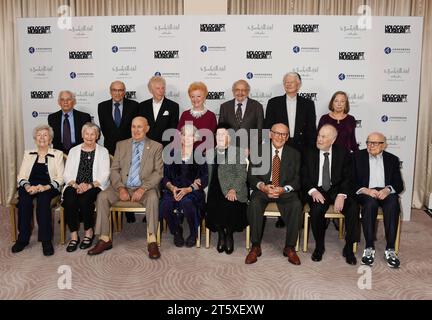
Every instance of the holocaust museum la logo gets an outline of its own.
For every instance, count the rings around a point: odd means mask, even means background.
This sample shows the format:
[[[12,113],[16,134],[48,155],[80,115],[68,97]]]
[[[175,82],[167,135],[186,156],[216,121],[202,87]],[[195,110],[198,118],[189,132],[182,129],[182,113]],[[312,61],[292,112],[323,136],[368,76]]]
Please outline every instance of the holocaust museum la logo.
[[[355,60],[359,61],[361,60],[365,60],[365,52],[339,52],[339,60],[351,60],[349,61]]]
[[[179,57],[179,50],[157,50],[155,51],[154,52],[154,58],[157,59],[178,59]]]
[[[318,33],[319,31],[319,24],[294,24],[293,27],[293,32],[296,33]]]
[[[224,100],[225,98],[225,92],[223,91],[210,91],[212,92],[208,92],[207,99],[208,100]]]
[[[382,102],[391,103],[407,103],[408,101],[408,95],[406,94],[383,94],[382,97]]]
[[[121,25],[111,25],[111,33],[135,33],[136,31],[136,25],[134,24],[123,24]]]
[[[388,34],[407,34],[411,33],[411,25],[385,25],[385,33]]]
[[[311,100],[316,102],[317,100],[318,102],[317,93],[306,92],[302,92],[298,94],[300,95],[299,96],[303,97],[303,98]]]
[[[69,51],[69,59],[75,59],[79,60],[86,59],[93,59],[93,52],[91,51]]]
[[[272,51],[246,51],[246,58],[249,59],[264,59],[262,60],[268,59],[272,59]]]
[[[135,99],[137,98],[136,93],[136,91],[126,91],[125,96],[128,99]]]
[[[224,24],[200,24],[200,32],[226,32],[226,24],[222,23]]]
[[[51,32],[51,26],[28,26],[27,29],[27,33],[30,34],[50,34]]]
[[[31,91],[30,94],[31,99],[53,99],[53,91]]]

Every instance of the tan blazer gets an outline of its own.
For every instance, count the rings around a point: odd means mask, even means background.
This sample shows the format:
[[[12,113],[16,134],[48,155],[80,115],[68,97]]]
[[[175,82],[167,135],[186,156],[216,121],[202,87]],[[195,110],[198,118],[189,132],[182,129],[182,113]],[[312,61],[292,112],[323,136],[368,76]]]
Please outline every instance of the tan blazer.
[[[48,163],[48,171],[51,181],[51,187],[60,191],[63,183],[64,162],[63,155],[62,151],[50,148],[47,155]],[[26,184],[30,184],[28,180],[30,176],[33,166],[38,156],[37,149],[33,149],[31,150],[26,150],[24,153],[23,160],[19,172],[17,179],[18,185],[22,187]]]
[[[155,141],[145,138],[140,171],[141,188],[145,190],[155,189],[159,196],[159,185],[163,175],[162,145]],[[111,185],[116,191],[121,187],[126,187],[126,183],[127,181],[132,159],[132,138],[117,142],[113,161],[111,167],[111,175],[110,177]]]

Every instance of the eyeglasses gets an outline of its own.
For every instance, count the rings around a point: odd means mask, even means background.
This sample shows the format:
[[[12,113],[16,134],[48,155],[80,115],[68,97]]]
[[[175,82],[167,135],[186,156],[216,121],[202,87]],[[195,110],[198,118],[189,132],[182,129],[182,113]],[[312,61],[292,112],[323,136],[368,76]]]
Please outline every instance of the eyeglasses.
[[[124,89],[111,89],[111,92],[117,93],[121,93],[125,91]]]
[[[366,144],[369,146],[374,146],[374,147],[378,146],[382,144],[384,144],[384,142],[380,141],[379,142],[373,141],[366,141]]]
[[[288,133],[283,133],[275,131],[272,131],[271,129],[271,133],[275,135],[283,138],[287,138],[288,137]]]

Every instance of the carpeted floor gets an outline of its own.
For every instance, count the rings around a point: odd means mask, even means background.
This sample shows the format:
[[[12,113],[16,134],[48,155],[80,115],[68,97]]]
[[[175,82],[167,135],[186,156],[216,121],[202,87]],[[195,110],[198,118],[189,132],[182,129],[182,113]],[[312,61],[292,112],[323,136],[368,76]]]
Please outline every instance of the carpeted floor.
[[[125,224],[123,231],[114,235],[114,248],[98,256],[88,256],[85,251],[79,249],[73,253],[67,253],[64,246],[59,245],[59,224],[55,224],[55,256],[43,257],[40,243],[36,242],[35,231],[29,246],[20,253],[12,254],[8,211],[3,209],[0,213],[0,299],[177,299],[183,300],[206,299],[276,300],[297,299],[364,300],[399,299],[432,299],[432,219],[421,210],[412,210],[412,221],[403,223],[400,249],[401,269],[390,269],[382,258],[385,245],[382,221],[379,225],[376,259],[375,265],[371,268],[359,265],[353,266],[347,265],[341,254],[343,241],[339,240],[335,228],[330,224],[326,237],[326,251],[322,261],[318,263],[311,261],[311,253],[314,247],[313,236],[309,240],[309,253],[300,252],[301,266],[291,265],[283,255],[284,230],[274,228],[275,219],[268,219],[262,245],[263,253],[256,264],[246,266],[244,261],[246,254],[244,233],[235,234],[235,250],[232,255],[220,254],[214,249],[217,238],[214,233],[211,248],[175,248],[170,233],[162,233],[161,259],[154,261],[147,257],[144,223]],[[70,269],[71,289],[63,289],[66,275]],[[362,242],[356,256],[360,260],[364,242]]]

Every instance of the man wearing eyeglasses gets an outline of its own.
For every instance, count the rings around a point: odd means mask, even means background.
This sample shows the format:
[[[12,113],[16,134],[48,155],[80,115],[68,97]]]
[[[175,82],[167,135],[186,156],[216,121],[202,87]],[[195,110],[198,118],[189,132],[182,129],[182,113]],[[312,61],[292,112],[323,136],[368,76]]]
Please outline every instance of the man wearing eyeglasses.
[[[251,235],[252,247],[246,258],[245,263],[250,264],[255,263],[262,252],[260,244],[262,238],[263,228],[264,212],[266,207],[269,202],[275,202],[284,222],[286,226],[285,249],[284,247],[283,254],[291,264],[300,265],[300,260],[296,253],[295,248],[299,230],[299,221],[302,211],[302,206],[297,193],[300,189],[300,154],[297,150],[285,144],[289,137],[289,128],[283,123],[273,124],[269,135],[271,143],[269,157],[258,164],[250,163],[248,174],[248,180],[253,191],[247,214],[251,230]],[[268,163],[268,171],[264,174],[254,174],[255,169]]]
[[[100,127],[104,138],[104,145],[108,150],[111,155],[114,155],[117,142],[131,137],[131,125],[133,118],[138,115],[138,104],[136,101],[125,98],[126,88],[124,83],[120,81],[113,81],[110,86],[110,91],[111,99],[102,102],[98,104],[98,114]]]
[[[383,211],[385,232],[387,243],[384,257],[389,267],[394,268],[399,267],[400,262],[395,250],[396,235],[400,211],[399,194],[403,191],[404,187],[401,175],[399,158],[392,154],[384,151],[387,145],[385,136],[381,133],[375,132],[369,135],[366,142],[367,148],[360,151],[355,154],[355,179],[357,199],[362,208],[362,223],[364,235],[366,243],[361,262],[362,264],[372,266],[375,258],[375,248],[374,243],[375,229],[378,207],[381,206]]]

